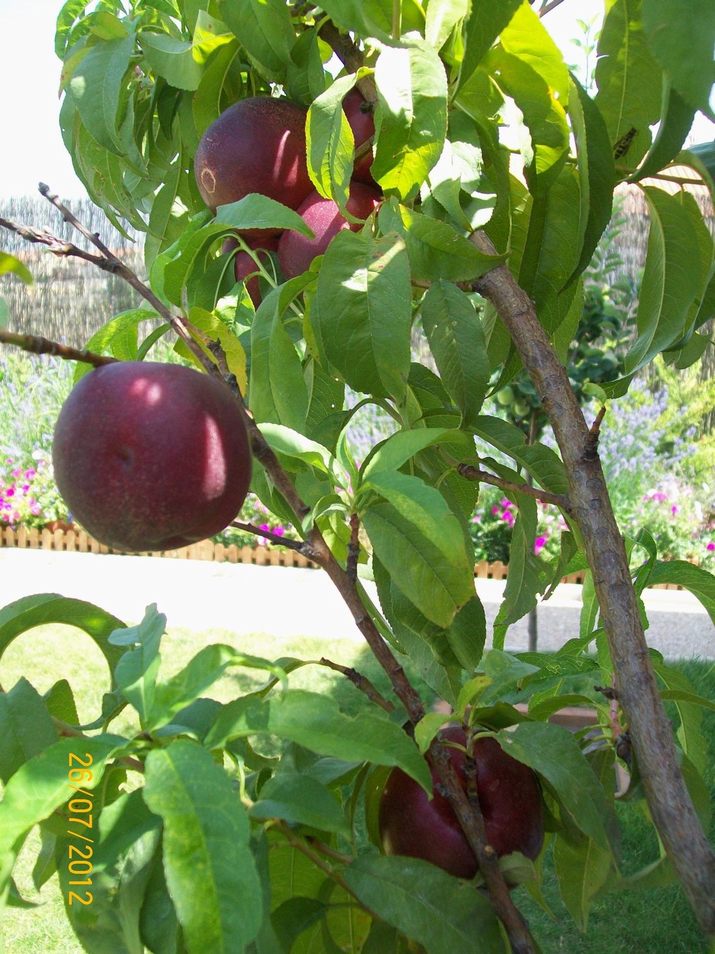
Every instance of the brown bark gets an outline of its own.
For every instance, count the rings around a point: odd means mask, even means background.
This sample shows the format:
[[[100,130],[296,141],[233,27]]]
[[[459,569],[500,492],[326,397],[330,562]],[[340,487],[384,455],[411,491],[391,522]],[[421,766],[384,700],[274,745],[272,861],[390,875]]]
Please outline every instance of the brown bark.
[[[703,831],[680,770],[673,732],[661,701],[644,634],[623,541],[617,526],[596,448],[598,431],[590,432],[566,374],[537,316],[533,304],[505,266],[497,266],[474,283],[475,290],[491,301],[509,333],[536,388],[554,430],[568,478],[572,515],[581,531],[615,671],[617,695],[627,719],[651,814],[667,853],[679,877],[703,932],[715,936],[715,855]],[[472,239],[480,251],[494,255],[495,249],[485,233],[475,233]]]

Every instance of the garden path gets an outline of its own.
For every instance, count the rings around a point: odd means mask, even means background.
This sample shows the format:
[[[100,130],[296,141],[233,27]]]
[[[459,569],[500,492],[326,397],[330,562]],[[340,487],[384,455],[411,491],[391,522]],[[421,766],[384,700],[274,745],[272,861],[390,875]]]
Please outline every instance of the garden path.
[[[326,575],[318,570],[140,557],[0,548],[0,606],[32,593],[53,592],[93,602],[131,624],[140,620],[146,605],[154,601],[167,617],[169,626],[195,630],[222,629],[237,633],[269,633],[285,637],[310,635],[330,639],[361,639],[348,612]],[[715,658],[715,628],[699,602],[689,592],[651,588],[644,595],[650,621],[649,644],[669,658]],[[550,600],[539,607],[539,649],[555,649],[578,632],[581,586],[561,583]],[[490,631],[504,588],[504,582],[478,579],[477,588],[486,610]],[[527,647],[526,619],[509,628],[506,649],[518,651]],[[367,584],[368,591],[374,596],[374,586]]]

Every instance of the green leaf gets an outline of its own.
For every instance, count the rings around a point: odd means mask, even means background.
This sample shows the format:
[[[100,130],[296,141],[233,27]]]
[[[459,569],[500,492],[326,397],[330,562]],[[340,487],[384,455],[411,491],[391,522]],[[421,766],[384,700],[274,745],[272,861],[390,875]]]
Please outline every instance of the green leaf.
[[[536,607],[538,594],[543,593],[548,585],[548,581],[543,563],[533,552],[534,538],[533,532],[526,531],[525,524],[522,509],[513,527],[509,555],[509,569],[503,600],[494,623],[493,643],[496,648],[503,648],[507,630],[510,625],[520,619]]]
[[[0,805],[0,856],[3,876],[0,891],[6,882],[5,871],[9,875],[5,862],[33,826],[47,818],[74,794],[68,779],[68,770],[81,763],[73,761],[73,757],[81,759],[83,764],[91,766],[92,778],[80,787],[91,791],[101,782],[106,761],[127,745],[126,739],[106,734],[88,738],[63,738],[39,753],[23,764],[8,781]]]
[[[428,954],[452,954],[456,951],[474,951],[476,938],[480,951],[499,952],[507,950],[496,916],[488,900],[473,888],[472,884],[455,878],[433,865],[419,859],[395,856],[387,857],[366,854],[355,860],[343,873],[345,881],[361,902],[381,918],[424,947]]]
[[[470,17],[466,26],[466,48],[460,78],[460,87],[464,87],[488,52],[493,43],[500,35],[522,4],[522,0],[504,0],[500,3],[473,3]]]
[[[183,90],[194,91],[198,89],[203,73],[203,65],[195,59],[191,41],[178,39],[165,34],[142,31],[139,35],[139,41],[147,62],[155,74],[165,80],[172,87]]]
[[[526,177],[531,192],[536,195],[544,193],[560,170],[568,153],[569,135],[564,108],[568,100],[568,72],[561,53],[536,13],[526,4],[522,4],[501,34],[500,46],[489,55],[488,65],[498,72],[498,83],[512,96],[523,115],[531,136],[533,155],[526,168]]]
[[[87,350],[97,353],[111,355],[119,360],[128,361],[138,361],[138,328],[143,321],[158,321],[158,314],[152,310],[140,308],[125,311],[113,317],[89,338],[85,346]],[[92,366],[83,362],[77,362],[74,373],[74,383],[78,381],[92,370]]]
[[[68,904],[69,892],[83,890],[72,886],[71,881],[86,876],[71,873],[68,866],[68,857],[72,860],[71,847],[87,850],[83,842],[67,837],[61,840],[57,854],[59,878],[68,918],[76,935],[84,947],[96,954],[145,954],[139,931],[140,911],[151,870],[151,862],[160,840],[160,821],[147,808],[141,794],[139,790],[123,795],[113,803],[103,808],[99,817],[99,835],[93,833],[91,883],[92,904]]]
[[[425,26],[425,40],[439,51],[449,38],[454,28],[468,17],[470,5],[469,0],[429,0],[426,13]]]
[[[703,731],[703,706],[687,697],[693,692],[693,686],[683,673],[667,665],[663,660],[652,654],[652,664],[659,678],[671,693],[680,721],[677,733],[678,740],[684,752],[691,761],[697,772],[703,774],[709,769],[710,759],[707,741]]]
[[[615,179],[615,170],[608,130],[599,109],[576,79],[572,76],[569,109],[575,141],[580,192],[580,256],[569,281],[573,280],[581,274],[591,260],[597,244],[611,217]]]
[[[582,932],[586,932],[588,925],[588,915],[593,900],[607,881],[612,867],[612,853],[599,845],[592,839],[586,837],[575,844],[562,837],[558,837],[555,842],[554,851],[554,865],[562,899],[566,907]]]
[[[33,280],[32,274],[22,261],[13,255],[0,251],[0,275],[13,273],[27,285],[32,284]]]
[[[650,128],[660,118],[662,78],[662,70],[649,50],[641,19],[641,0],[615,0],[608,9],[599,38],[595,76],[599,91],[595,102],[605,121],[617,164],[633,170],[650,147]]]
[[[266,820],[273,818],[282,819],[290,824],[304,825],[325,832],[332,832],[350,839],[350,829],[344,811],[334,795],[322,784],[308,776],[289,772],[280,772],[267,781],[261,788],[258,800],[253,804],[249,812],[251,818]]]
[[[656,188],[646,187],[644,191],[647,198],[651,220],[647,256],[637,315],[638,337],[626,356],[624,367],[629,375],[651,361],[654,356],[664,350],[681,336],[695,300],[701,291],[701,277],[699,268],[700,248],[688,213],[678,198]],[[606,385],[605,389],[609,394],[613,389]]]
[[[267,196],[257,193],[251,193],[236,202],[217,207],[215,222],[241,231],[251,229],[288,229],[297,231],[311,239],[315,235],[299,214],[293,210]]]
[[[146,609],[144,618],[138,626],[123,629],[109,639],[115,645],[130,646],[134,647],[125,652],[117,665],[115,673],[118,689],[139,714],[142,727],[146,727],[147,721],[154,707],[157,675],[160,663],[159,645],[166,628],[166,616],[157,612],[156,604],[152,604]]]
[[[38,626],[50,623],[59,623],[75,627],[82,630],[94,641],[106,660],[113,675],[122,651],[109,644],[108,637],[112,632],[125,626],[120,620],[91,603],[63,597],[56,594],[39,594],[20,599],[4,607],[0,612],[0,658],[14,638],[28,630]],[[114,685],[114,678],[112,674],[112,685]]]
[[[286,674],[278,665],[262,658],[240,652],[228,645],[213,643],[201,649],[178,673],[156,686],[154,706],[148,718],[152,726],[168,721],[175,715],[195,701],[219,679],[228,668],[235,666],[240,666],[267,672],[281,682],[285,682]]]
[[[403,205],[396,206],[384,202],[379,214],[380,227],[384,232],[391,231],[398,232],[405,241],[413,279],[425,281],[445,280],[450,281],[474,280],[503,261],[506,256],[490,256],[479,251],[474,244],[462,235],[451,224],[414,211]]]
[[[524,467],[541,487],[556,493],[567,493],[568,483],[564,466],[556,453],[544,444],[536,443],[531,445],[527,444],[526,437],[521,429],[510,423],[490,416],[482,415],[474,422],[473,429],[478,436],[514,460],[519,466]]]
[[[261,925],[263,903],[261,886],[250,846],[250,828],[247,814],[228,776],[205,749],[191,741],[177,740],[164,749],[154,749],[147,755],[143,797],[151,811],[162,818],[164,824],[163,855],[167,883],[189,950],[243,952],[247,944],[255,938]]]
[[[61,679],[55,682],[52,686],[43,696],[44,701],[51,716],[71,725],[80,725],[73,693],[69,682],[65,679]]]
[[[91,135],[102,147],[120,156],[124,154],[119,139],[118,121],[120,104],[125,77],[130,67],[130,59],[134,51],[134,33],[123,38],[97,42],[91,46],[76,66],[67,87],[67,94],[75,103],[82,122]]]
[[[307,160],[310,177],[318,192],[325,197],[333,199],[343,209],[348,201],[350,181],[353,169],[354,137],[342,105],[343,98],[355,84],[355,75],[350,75],[336,79],[328,89],[314,100],[309,108],[306,123]]]
[[[395,191],[401,199],[413,198],[442,153],[447,127],[447,80],[444,67],[435,50],[422,41],[415,40],[405,47],[383,47],[374,69],[379,101],[375,117],[375,157],[370,172],[385,192]]]
[[[464,436],[458,431],[448,428],[425,427],[398,431],[376,446],[362,467],[362,476],[365,481],[373,474],[386,471],[396,471],[419,453],[427,448],[441,443],[457,441]]]
[[[304,431],[309,399],[300,356],[287,329],[284,314],[293,300],[313,278],[309,272],[273,290],[263,299],[255,316],[251,330],[251,369],[249,385],[249,406],[257,422],[271,422],[284,425],[298,432]]]
[[[691,129],[696,110],[685,101],[671,84],[667,76],[664,81],[662,117],[652,146],[635,174],[631,177],[630,181],[637,181],[657,173],[677,157]]]
[[[217,50],[227,46],[235,48],[235,39],[223,22],[213,17],[204,10],[199,10],[195,25],[193,30],[192,51],[195,61],[203,65],[209,62],[213,53]]]
[[[607,851],[609,844],[607,830],[610,826],[612,813],[602,785],[570,732],[561,726],[549,723],[533,722],[523,722],[513,728],[502,730],[494,736],[505,752],[535,770],[549,786],[575,825],[602,848]]]
[[[0,693],[0,779],[6,784],[15,771],[24,763],[57,741],[57,733],[46,705],[39,694],[23,676],[10,691]]]
[[[397,586],[425,617],[441,627],[449,627],[456,613],[474,596],[473,560],[467,549],[462,528],[440,492],[416,477],[394,472],[377,472],[363,483],[361,490],[361,516],[374,550]],[[365,492],[375,490],[385,502],[365,502]]]
[[[331,476],[342,486],[348,486],[348,477],[341,469],[335,458],[328,449],[298,432],[281,425],[265,423],[260,425],[260,429],[270,446],[277,454],[302,461],[309,466]]]
[[[368,761],[378,765],[399,766],[427,790],[432,790],[429,771],[412,740],[377,707],[363,708],[355,718],[342,713],[333,699],[313,692],[292,689],[279,696],[272,696],[262,700],[255,697],[244,697],[227,705],[206,738],[205,745],[209,748],[223,747],[229,740],[256,734],[273,734],[282,739],[292,741],[318,754],[355,762]]]
[[[713,38],[715,34],[715,10],[709,0],[643,0],[643,27],[650,49],[670,76],[674,87],[683,99],[693,108],[709,112],[709,103],[713,81]]]
[[[462,412],[464,423],[468,425],[477,418],[487,391],[491,371],[482,324],[470,299],[456,286],[443,281],[439,281],[432,285],[424,297],[421,308],[424,329],[444,386]]]
[[[317,290],[311,311],[311,322],[319,342],[321,352],[352,388],[380,397],[391,396],[400,397],[404,394],[410,362],[411,290],[409,264],[403,240],[391,234],[377,239],[367,232],[355,233],[348,230],[335,236],[324,257],[319,273]]]
[[[222,111],[223,99],[225,92],[225,87],[230,80],[231,71],[238,56],[238,43],[235,39],[221,48],[216,54],[210,58],[204,70],[198,87],[192,99],[192,113],[197,133],[202,134],[212,122],[216,120]]]
[[[290,51],[295,39],[289,8],[282,0],[221,0],[220,6],[222,17],[239,40],[249,59],[263,76],[275,83],[283,83],[290,60]]]
[[[153,954],[179,954],[179,927],[175,909],[167,888],[161,852],[157,852],[154,857],[140,912],[140,930],[142,941]]]

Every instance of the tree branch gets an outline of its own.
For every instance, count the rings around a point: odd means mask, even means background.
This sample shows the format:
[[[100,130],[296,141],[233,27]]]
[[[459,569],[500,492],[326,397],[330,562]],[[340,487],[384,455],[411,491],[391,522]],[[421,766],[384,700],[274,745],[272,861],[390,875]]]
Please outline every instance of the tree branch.
[[[566,471],[573,516],[581,531],[615,671],[618,696],[627,719],[653,820],[703,931],[709,935],[715,934],[715,855],[706,838],[680,770],[672,728],[661,702],[641,621],[622,536],[616,524],[598,454],[567,375],[556,354],[527,294],[521,289],[506,266],[499,265],[475,281],[474,288],[494,305],[533,381],[554,430]],[[475,232],[470,239],[485,254],[495,254],[495,248],[484,232]]]
[[[122,278],[139,293],[174,330],[195,356],[208,373],[216,375],[216,367],[198,343],[202,337],[196,328],[183,316],[171,311],[138,276],[101,241],[98,234],[90,232],[44,183],[40,183],[39,191],[62,215],[64,219],[91,242],[100,252],[100,256],[95,256],[45,233],[43,233],[68,251],[56,251],[51,242],[41,239],[28,239],[32,241],[44,241],[55,254],[73,255],[82,258],[103,269]]]
[[[252,524],[236,520],[231,523],[230,526],[248,533],[256,535],[266,539],[274,543],[299,552],[310,559],[314,559],[311,548],[305,541],[288,538],[282,535],[269,530],[258,527]]]
[[[478,467],[466,464],[460,464],[457,469],[460,475],[467,479],[487,483],[505,490],[526,494],[543,502],[553,504],[568,513],[572,512],[571,504],[569,499],[566,495],[553,493],[536,488],[527,483],[520,484],[496,476],[482,470]]]
[[[348,667],[334,662],[324,657],[321,657],[319,664],[344,675],[362,692],[375,703],[389,713],[394,712],[395,706],[380,693],[370,680],[352,667]]]
[[[83,349],[76,349],[40,336],[15,333],[0,329],[0,343],[15,346],[27,352],[35,354],[47,354],[59,357],[65,360],[70,360],[88,363],[96,367],[107,364],[116,363],[116,359],[110,356],[96,354]]]

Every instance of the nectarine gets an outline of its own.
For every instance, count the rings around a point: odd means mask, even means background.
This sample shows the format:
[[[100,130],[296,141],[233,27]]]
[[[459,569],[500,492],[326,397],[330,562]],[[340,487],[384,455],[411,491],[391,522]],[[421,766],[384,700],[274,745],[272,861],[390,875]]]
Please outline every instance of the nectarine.
[[[56,483],[72,514],[98,541],[118,550],[137,551],[164,550],[184,546],[222,531],[237,514],[246,496],[251,478],[251,457],[247,433],[238,404],[228,387],[218,380],[184,366],[153,362],[119,362],[97,367],[79,381],[63,405],[54,431],[53,458]]]
[[[422,858],[461,878],[472,878],[477,872],[477,862],[448,800],[436,787],[431,801],[419,784],[401,770],[396,768],[390,772],[379,802],[378,826],[383,849],[388,854]],[[542,848],[544,833],[542,799],[538,779],[531,769],[505,753],[493,738],[482,738],[474,742],[478,799],[484,817],[487,841],[499,856],[518,851],[533,860]],[[464,751],[450,748],[450,758],[465,790]],[[439,733],[442,739],[466,745],[466,735],[460,727],[450,727]],[[438,780],[433,771],[432,777],[435,787]]]

